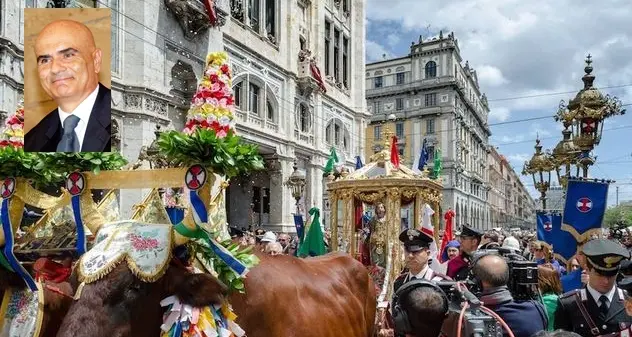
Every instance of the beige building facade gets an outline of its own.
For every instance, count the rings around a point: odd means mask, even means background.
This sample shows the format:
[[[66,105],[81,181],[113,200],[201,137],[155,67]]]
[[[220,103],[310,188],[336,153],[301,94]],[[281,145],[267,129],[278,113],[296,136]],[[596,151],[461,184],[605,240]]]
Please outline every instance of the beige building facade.
[[[397,134],[399,151],[407,165],[412,165],[419,153],[425,138],[430,155],[429,168],[433,166],[433,151],[440,148],[443,166],[442,177],[444,187],[442,209],[445,213],[451,207],[455,212],[458,225],[468,224],[481,229],[491,228],[488,198],[487,155],[488,139],[491,134],[488,124],[489,109],[486,97],[480,89],[476,71],[462,58],[458,42],[453,33],[420,39],[412,43],[409,55],[366,64],[366,84],[367,109],[372,115],[367,129],[365,158],[384,147],[384,130],[387,125]]]
[[[520,179],[519,175],[511,166],[505,157],[498,153],[497,149],[492,146],[488,155],[489,181],[490,191],[489,189],[490,220],[492,227],[513,228],[517,227],[528,228],[535,228],[535,217],[536,203]]]

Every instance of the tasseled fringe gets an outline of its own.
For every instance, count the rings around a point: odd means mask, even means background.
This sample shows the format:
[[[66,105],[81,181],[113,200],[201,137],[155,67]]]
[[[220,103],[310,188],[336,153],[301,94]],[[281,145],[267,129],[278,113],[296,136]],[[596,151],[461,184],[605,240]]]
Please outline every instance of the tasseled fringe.
[[[181,303],[176,296],[171,296],[161,301],[161,306],[168,308],[164,315],[161,327],[162,333],[161,337],[241,337],[245,336],[245,331],[238,326],[234,321],[237,317],[226,303],[221,306],[213,307],[196,308]]]

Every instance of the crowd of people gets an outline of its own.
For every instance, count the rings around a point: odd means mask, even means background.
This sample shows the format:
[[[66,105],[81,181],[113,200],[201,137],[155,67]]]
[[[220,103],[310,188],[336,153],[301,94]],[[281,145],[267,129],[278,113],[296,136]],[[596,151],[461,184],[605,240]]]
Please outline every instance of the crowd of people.
[[[432,285],[437,281],[447,280],[462,281],[479,287],[478,297],[484,305],[503,321],[516,337],[547,336],[630,336],[632,321],[632,298],[627,295],[627,289],[632,290],[630,259],[631,236],[627,232],[617,237],[610,235],[595,235],[578,246],[577,253],[565,263],[555,259],[551,245],[537,240],[533,231],[522,231],[510,233],[499,231],[483,232],[464,225],[455,240],[448,242],[441,254],[448,259],[446,275],[439,275],[430,268],[432,239],[416,229],[405,230],[400,237],[406,253],[406,269],[394,284],[395,295],[393,300],[394,314],[405,312],[406,322],[402,323],[401,317],[394,317],[395,336],[420,337],[453,336],[456,322],[446,320],[448,309],[447,297],[443,291]],[[537,265],[538,276],[537,285],[539,296],[534,300],[516,300],[508,287],[510,275],[507,258],[510,254],[512,260],[531,261]],[[480,250],[494,250],[504,252],[500,254],[484,252]]]

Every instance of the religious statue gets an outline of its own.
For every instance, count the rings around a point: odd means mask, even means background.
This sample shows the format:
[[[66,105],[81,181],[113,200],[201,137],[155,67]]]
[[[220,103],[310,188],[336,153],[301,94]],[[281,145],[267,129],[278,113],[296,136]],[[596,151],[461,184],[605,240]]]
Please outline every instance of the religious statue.
[[[366,241],[370,248],[371,264],[384,268],[386,267],[386,255],[387,251],[386,232],[387,228],[386,219],[386,210],[384,204],[379,201],[375,206],[375,216],[369,221],[368,226],[365,230],[367,232]]]

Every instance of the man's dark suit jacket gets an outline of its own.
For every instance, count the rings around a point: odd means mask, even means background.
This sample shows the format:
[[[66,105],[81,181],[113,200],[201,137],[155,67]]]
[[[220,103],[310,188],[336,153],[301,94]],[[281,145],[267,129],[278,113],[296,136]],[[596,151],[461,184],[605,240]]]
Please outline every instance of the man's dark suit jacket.
[[[111,90],[99,83],[99,88],[96,100],[92,109],[82,145],[81,152],[111,152]],[[45,117],[33,128],[25,135],[24,148],[25,152],[55,152],[63,134],[63,130],[59,116],[58,109],[55,109]]]

